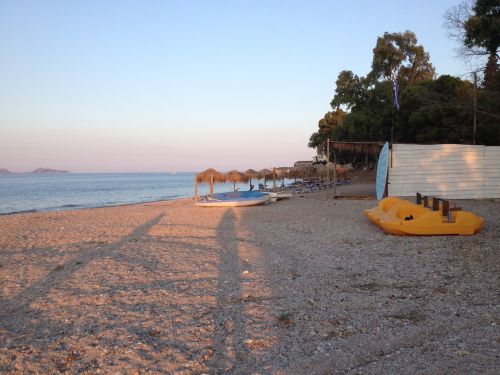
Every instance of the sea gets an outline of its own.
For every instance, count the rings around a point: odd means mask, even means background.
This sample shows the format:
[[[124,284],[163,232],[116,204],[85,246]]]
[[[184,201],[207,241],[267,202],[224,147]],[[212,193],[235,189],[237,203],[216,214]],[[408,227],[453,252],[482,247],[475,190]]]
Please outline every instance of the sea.
[[[76,173],[40,174],[10,174],[0,175],[0,214],[77,209],[139,203],[194,197],[194,172],[178,172],[176,173],[118,173],[80,174]],[[215,192],[233,191],[233,183],[215,184]],[[208,184],[199,184],[198,189],[200,195],[206,194],[210,191]],[[236,184],[236,188],[243,190],[248,190],[249,184]],[[252,183],[257,186],[255,179]]]

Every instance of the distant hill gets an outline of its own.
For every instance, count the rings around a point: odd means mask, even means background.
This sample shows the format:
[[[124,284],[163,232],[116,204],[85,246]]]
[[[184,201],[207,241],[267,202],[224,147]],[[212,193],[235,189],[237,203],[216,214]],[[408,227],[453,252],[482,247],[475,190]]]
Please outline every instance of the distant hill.
[[[4,168],[0,168],[0,174],[11,174],[14,173]]]
[[[52,169],[42,168],[38,168],[29,173],[69,173],[68,171]]]

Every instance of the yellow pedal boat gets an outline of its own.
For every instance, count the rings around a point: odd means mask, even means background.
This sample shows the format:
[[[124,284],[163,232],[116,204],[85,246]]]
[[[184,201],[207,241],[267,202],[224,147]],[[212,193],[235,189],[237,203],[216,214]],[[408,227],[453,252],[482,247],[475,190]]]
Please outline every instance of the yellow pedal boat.
[[[367,217],[374,223],[383,229],[385,232],[398,235],[472,235],[480,231],[484,223],[482,218],[472,213],[458,209],[449,208],[449,202],[440,199],[434,198],[432,207],[426,207],[427,196],[424,203],[417,204],[395,197],[388,197],[381,200],[376,208],[368,209],[364,211]]]

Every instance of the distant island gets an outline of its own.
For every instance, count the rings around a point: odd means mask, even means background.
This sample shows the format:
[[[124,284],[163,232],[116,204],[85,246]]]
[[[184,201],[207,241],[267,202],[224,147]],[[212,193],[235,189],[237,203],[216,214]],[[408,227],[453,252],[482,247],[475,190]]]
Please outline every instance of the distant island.
[[[43,168],[38,168],[28,173],[69,173],[68,171],[62,170],[51,169]]]
[[[43,168],[38,168],[30,172],[23,172],[26,173],[40,174],[49,173],[69,173],[69,171],[53,169]],[[0,168],[0,174],[20,174],[22,173],[14,172],[13,172],[5,168]]]

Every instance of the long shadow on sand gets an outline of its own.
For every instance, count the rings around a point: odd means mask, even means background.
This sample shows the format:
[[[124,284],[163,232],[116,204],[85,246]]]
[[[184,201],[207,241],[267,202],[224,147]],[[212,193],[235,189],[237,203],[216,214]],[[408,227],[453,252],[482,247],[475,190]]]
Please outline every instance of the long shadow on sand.
[[[164,214],[160,214],[144,224],[138,227],[129,235],[112,244],[79,252],[76,256],[49,272],[45,277],[22,290],[23,291],[10,299],[0,299],[0,327],[5,331],[15,335],[22,334],[28,334],[33,337],[43,337],[48,334],[43,318],[37,317],[38,313],[30,308],[30,305],[39,298],[48,294],[52,289],[56,288],[63,283],[79,270],[85,267],[91,262],[96,259],[104,257],[108,257],[118,250],[125,244],[130,241],[139,239],[143,236],[155,225],[161,220]],[[40,320],[38,324],[32,322]]]
[[[244,362],[248,363],[248,352],[244,342],[246,337],[244,311],[241,303],[242,291],[242,282],[241,278],[242,266],[236,236],[236,217],[230,208],[222,217],[217,228],[217,240],[220,247],[219,260],[219,268],[217,302],[217,306],[213,314],[214,322],[214,334],[213,341],[214,355],[209,364],[210,369],[218,374],[232,371],[236,364]]]

